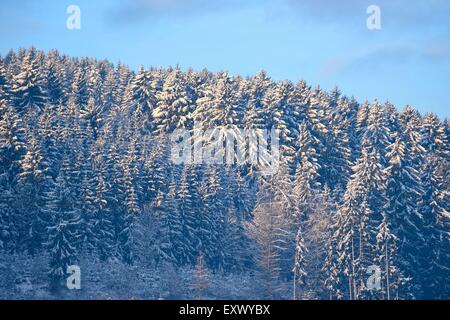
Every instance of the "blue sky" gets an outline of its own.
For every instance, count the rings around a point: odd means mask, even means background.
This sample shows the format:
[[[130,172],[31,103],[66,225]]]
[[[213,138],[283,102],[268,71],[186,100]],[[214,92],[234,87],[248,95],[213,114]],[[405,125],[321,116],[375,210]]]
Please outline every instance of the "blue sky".
[[[359,101],[376,98],[382,101],[389,100],[401,109],[408,103],[422,112],[433,111],[443,118],[450,115],[450,1],[444,0],[215,0],[57,0],[0,0],[0,52],[3,56],[9,49],[34,46],[44,50],[56,49],[69,55],[106,58],[113,62],[121,61],[136,69],[142,64],[146,67],[179,65],[184,69],[190,67],[199,70],[205,67],[212,71],[227,69],[231,74],[252,75],[264,68],[274,80],[289,79],[293,81],[304,79],[310,84],[330,90],[336,83],[344,94],[355,96]],[[381,8],[381,30],[368,30],[366,26],[367,8],[372,3]],[[66,29],[67,7],[72,4],[78,5],[81,10],[81,30]]]

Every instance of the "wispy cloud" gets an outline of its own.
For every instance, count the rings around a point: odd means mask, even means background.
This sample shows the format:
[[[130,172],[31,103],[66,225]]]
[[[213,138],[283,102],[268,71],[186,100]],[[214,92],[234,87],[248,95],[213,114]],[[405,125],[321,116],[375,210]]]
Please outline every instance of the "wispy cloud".
[[[189,18],[208,13],[240,8],[246,6],[256,3],[262,3],[266,0],[260,0],[258,1],[252,0],[169,0],[121,0],[108,14],[114,23],[125,24],[132,24],[150,18],[154,19],[181,18]]]
[[[428,58],[435,60],[450,60],[450,39],[445,39],[447,40],[440,41],[436,41],[431,43],[427,46],[420,51],[422,51],[422,55]]]
[[[354,57],[336,57],[323,62],[320,66],[320,75],[325,78],[329,78],[335,76],[339,73],[354,74],[356,73],[367,72],[394,65],[399,66],[407,66],[413,63],[420,65],[429,65],[444,62],[450,62],[450,40],[448,41],[432,41],[420,44],[412,43],[395,46],[384,46]]]
[[[425,1],[395,0],[343,0],[339,1],[321,0],[284,0],[296,13],[320,23],[360,24],[360,21],[365,19],[366,10],[369,5],[376,5],[380,7],[383,19],[386,24],[392,26],[399,28],[416,28],[439,27],[450,33],[450,25],[448,22],[450,15],[450,1],[446,0],[429,0]]]

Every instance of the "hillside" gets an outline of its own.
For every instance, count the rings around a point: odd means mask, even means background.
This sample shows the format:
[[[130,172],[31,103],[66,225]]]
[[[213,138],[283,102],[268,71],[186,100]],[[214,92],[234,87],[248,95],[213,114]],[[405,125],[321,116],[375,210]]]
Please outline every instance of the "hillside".
[[[46,53],[33,48],[8,53],[0,59],[0,275],[0,298],[156,298],[350,299],[450,299],[449,277],[450,185],[448,176],[450,155],[450,122],[430,113],[422,115],[409,105],[401,111],[388,102],[359,102],[335,89],[330,92],[308,86],[307,82],[273,81],[262,71],[251,78],[233,77],[226,72],[215,73],[174,68],[132,71],[124,64],[113,65],[109,61],[64,56],[55,51]],[[80,267],[82,280],[81,290],[66,290],[67,266]]]

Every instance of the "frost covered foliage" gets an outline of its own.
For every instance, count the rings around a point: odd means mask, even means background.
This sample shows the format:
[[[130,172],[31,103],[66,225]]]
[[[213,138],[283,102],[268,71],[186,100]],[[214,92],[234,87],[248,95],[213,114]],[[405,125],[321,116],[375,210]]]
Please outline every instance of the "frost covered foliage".
[[[409,105],[400,112],[388,102],[358,102],[334,89],[330,92],[310,87],[304,82],[274,82],[263,72],[249,78],[175,68],[131,71],[127,66],[92,59],[63,56],[56,51],[45,53],[33,48],[6,53],[0,60],[0,298],[91,299],[247,299],[450,299],[449,279],[450,185],[448,176],[450,155],[450,123],[430,113],[421,115]],[[236,135],[243,129],[251,129],[257,136],[270,127],[280,130],[280,169],[272,175],[262,175],[256,162],[236,165],[176,164],[171,160],[171,135],[177,128],[192,131],[198,126],[202,129],[228,129]],[[81,290],[66,289],[67,266],[78,265],[81,271]],[[379,276],[374,283],[369,270],[377,270]],[[209,143],[213,139],[207,135],[202,142]]]
[[[34,256],[23,254],[0,254],[0,271],[2,275],[0,279],[1,290],[0,299],[58,299],[69,300],[88,299],[103,300],[118,299],[122,300],[159,299],[207,299],[211,300],[222,299],[245,299],[249,297],[260,298],[259,293],[253,284],[256,279],[254,275],[246,272],[237,274],[211,273],[204,283],[203,278],[198,278],[198,269],[189,266],[177,267],[170,264],[165,264],[158,268],[137,262],[133,266],[116,259],[111,259],[105,263],[90,255],[80,255],[79,260],[79,265],[81,269],[81,290],[68,290],[63,288],[56,293],[49,290],[48,268],[49,258],[45,256]]]

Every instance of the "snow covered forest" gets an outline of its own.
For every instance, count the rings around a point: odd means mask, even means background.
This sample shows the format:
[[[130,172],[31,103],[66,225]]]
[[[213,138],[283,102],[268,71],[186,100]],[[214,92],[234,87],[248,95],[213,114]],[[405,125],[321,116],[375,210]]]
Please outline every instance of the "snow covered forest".
[[[450,156],[450,122],[430,113],[421,116],[411,105],[400,110],[388,102],[359,102],[335,89],[328,92],[304,82],[273,81],[262,71],[254,76],[245,78],[221,72],[150,68],[132,71],[125,65],[87,58],[76,58],[30,48],[8,53],[0,58],[0,299],[91,299],[220,299],[450,299],[450,180],[448,176]],[[280,130],[280,166],[274,175],[261,175],[256,164],[175,164],[170,160],[171,146],[170,134],[176,129],[193,130],[194,120],[204,128],[255,129],[276,128]],[[78,265],[81,271],[81,290],[67,290],[67,266]]]

